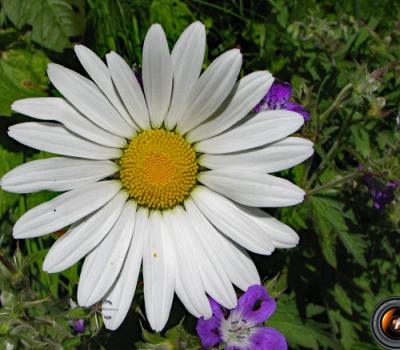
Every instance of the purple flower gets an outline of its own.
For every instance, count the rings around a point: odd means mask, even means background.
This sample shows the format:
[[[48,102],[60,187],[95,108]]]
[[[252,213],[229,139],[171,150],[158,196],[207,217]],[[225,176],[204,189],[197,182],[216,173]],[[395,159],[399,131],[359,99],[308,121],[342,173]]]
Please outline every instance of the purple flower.
[[[292,86],[288,83],[273,83],[273,84],[261,101],[256,105],[253,110],[257,113],[265,110],[284,109],[296,112],[302,115],[305,121],[307,121],[311,119],[310,113],[306,111],[303,106],[294,102],[289,102],[289,100],[292,96]]]
[[[363,179],[372,197],[373,202],[373,206],[377,209],[382,209],[388,204],[393,201],[394,197],[394,192],[397,187],[399,187],[400,183],[399,181],[389,181],[385,184],[378,178],[374,176],[370,173],[366,173],[363,177]]]
[[[74,320],[74,324],[73,325],[74,330],[78,333],[83,333],[85,330],[85,324],[84,319],[76,319],[78,320]]]
[[[241,296],[235,309],[229,310],[224,309],[214,300],[210,297],[210,303],[212,310],[212,317],[207,320],[200,318],[197,323],[196,330],[204,347],[208,348],[223,344],[225,350],[287,350],[287,343],[285,337],[279,332],[273,328],[269,327],[265,327],[261,324],[268,319],[273,313],[276,307],[276,301],[270,296],[262,285],[253,285]]]

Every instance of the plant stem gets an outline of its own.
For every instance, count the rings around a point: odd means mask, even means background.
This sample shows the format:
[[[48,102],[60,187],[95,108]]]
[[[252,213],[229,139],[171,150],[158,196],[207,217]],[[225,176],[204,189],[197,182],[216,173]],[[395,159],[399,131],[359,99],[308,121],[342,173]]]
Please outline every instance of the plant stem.
[[[341,104],[348,91],[352,88],[352,84],[350,83],[347,84],[347,85],[343,87],[336,97],[336,98],[332,104],[321,114],[319,118],[322,124],[327,117],[328,116]]]
[[[337,185],[348,181],[361,175],[359,172],[355,172],[357,173],[352,173],[339,179],[335,180],[314,188],[307,192],[307,196],[310,196],[323,190],[333,187]]]
[[[34,305],[42,303],[50,300],[50,297],[48,296],[42,299],[33,301],[25,302],[25,305]]]
[[[336,138],[331,147],[314,173],[311,177],[308,183],[308,188],[310,188],[319,177],[320,175],[325,169],[328,162],[332,157],[334,153],[338,147],[344,134],[348,131],[348,127],[351,122],[354,112],[354,107],[353,109],[349,115],[345,120],[342,125]]]

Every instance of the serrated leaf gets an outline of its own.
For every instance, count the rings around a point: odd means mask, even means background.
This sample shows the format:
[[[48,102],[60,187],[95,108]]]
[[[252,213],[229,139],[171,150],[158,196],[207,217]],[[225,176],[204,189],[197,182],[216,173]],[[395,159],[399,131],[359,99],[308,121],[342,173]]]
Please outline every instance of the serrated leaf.
[[[332,224],[332,216],[333,214],[326,202],[317,197],[312,197],[312,206],[313,218],[314,226],[317,231],[321,246],[323,254],[326,260],[331,266],[335,268],[337,267],[336,252],[336,238],[337,232]]]
[[[338,236],[348,252],[353,255],[354,259],[362,266],[366,268],[367,266],[367,262],[364,255],[364,251],[366,248],[366,242],[360,237],[357,234],[353,233],[352,234],[344,230],[340,230],[342,231],[338,231]]]
[[[345,210],[344,205],[340,202],[331,198],[319,196],[313,196],[312,199],[313,216],[315,227],[320,235],[322,236],[322,240],[330,238],[323,238],[329,236],[329,232],[334,236],[339,238],[347,250],[361,266],[366,267],[367,263],[364,255],[364,251],[366,247],[364,240],[356,233],[350,233],[346,223],[345,218],[352,219],[353,217],[352,213],[347,213]],[[325,248],[322,247],[323,251],[329,249],[329,239],[325,244]]]
[[[11,105],[14,101],[22,98],[46,96],[46,91],[48,87],[49,83],[46,73],[46,71],[49,60],[43,52],[36,50],[31,51],[18,49],[6,51],[2,53],[0,61],[0,115],[7,116],[11,116]]]
[[[344,348],[347,349],[352,349],[352,345],[358,340],[358,337],[357,332],[355,328],[355,323],[343,317],[340,317],[339,322],[341,334],[341,344],[342,342]]]
[[[352,301],[348,296],[345,290],[338,284],[336,284],[333,289],[332,293],[334,296],[335,300],[344,311],[351,315],[352,313]]]
[[[4,0],[3,5],[6,14],[17,28],[21,28],[27,24],[31,26],[32,30],[31,34],[32,40],[46,48],[61,52],[66,48],[71,47],[70,37],[78,36],[82,34],[84,29],[84,2],[81,0],[28,0]]]
[[[300,347],[304,347],[308,349],[319,349],[323,348],[338,349],[338,345],[335,340],[331,338],[330,334],[321,329],[318,323],[311,321],[303,321],[300,316],[293,296],[284,295],[278,301],[277,309],[271,318],[267,320],[266,325],[274,328],[281,332],[286,338],[291,349],[299,349]]]

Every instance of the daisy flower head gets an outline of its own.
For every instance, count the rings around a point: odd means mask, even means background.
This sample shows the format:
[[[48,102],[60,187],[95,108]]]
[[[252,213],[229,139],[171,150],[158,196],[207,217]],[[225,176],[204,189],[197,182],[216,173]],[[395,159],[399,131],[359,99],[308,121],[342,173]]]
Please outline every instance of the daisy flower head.
[[[233,284],[243,290],[260,281],[256,268],[244,249],[267,256],[276,248],[289,248],[298,244],[298,235],[290,228],[256,207],[280,207],[294,205],[303,201],[304,191],[288,181],[269,174],[298,164],[312,155],[312,142],[301,138],[288,136],[300,128],[304,122],[302,116],[292,111],[273,110],[252,114],[252,110],[272,84],[273,78],[268,71],[254,72],[237,81],[242,62],[241,53],[236,49],[229,50],[217,58],[201,73],[205,51],[206,39],[204,25],[196,21],[184,31],[170,52],[163,28],[157,24],[151,26],[144,41],[142,69],[143,89],[128,63],[115,52],[107,54],[105,63],[89,49],[81,45],[75,46],[75,51],[89,78],[56,64],[49,64],[48,77],[63,97],[32,98],[16,101],[12,106],[13,110],[42,121],[22,123],[9,127],[9,136],[30,147],[60,155],[56,157],[28,162],[7,173],[1,180],[1,187],[7,191],[21,193],[49,190],[64,193],[30,210],[20,217],[13,228],[13,236],[18,239],[42,236],[68,226],[67,231],[49,250],[43,265],[45,272],[60,272],[85,257],[80,277],[77,298],[79,305],[86,307],[102,301],[103,320],[108,329],[117,329],[129,310],[142,262],[143,269],[145,309],[149,323],[154,330],[161,331],[167,322],[174,294],[178,296],[190,313],[207,318],[213,316],[207,294],[226,308],[235,308],[237,300]]]

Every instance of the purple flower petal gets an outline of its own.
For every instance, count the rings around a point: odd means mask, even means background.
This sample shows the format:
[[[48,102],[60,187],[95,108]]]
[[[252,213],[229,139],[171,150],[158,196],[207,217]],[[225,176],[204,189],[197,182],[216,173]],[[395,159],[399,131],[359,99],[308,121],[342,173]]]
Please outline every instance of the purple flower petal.
[[[213,299],[209,297],[210,304],[213,314],[213,315],[210,319],[206,320],[203,317],[197,320],[196,330],[201,340],[202,345],[207,348],[208,347],[212,347],[218,345],[222,340],[220,329],[221,325],[221,321],[224,316],[223,312],[220,305]]]
[[[275,310],[276,306],[275,300],[271,297],[263,286],[259,285],[254,285],[249,287],[245,293],[240,297],[236,311],[241,312],[243,321],[245,320],[254,324],[258,324],[263,322],[271,316]]]
[[[284,109],[286,105],[292,94],[292,89],[289,83],[274,83],[260,102],[254,107],[253,111],[257,113],[265,110]]]
[[[305,108],[301,105],[294,102],[288,102],[286,105],[285,109],[296,112],[302,115],[304,120],[308,122],[311,118],[311,116],[309,112],[305,110]]]
[[[399,188],[400,183],[399,181],[389,181],[386,185],[387,189],[390,190],[395,190],[398,186]]]
[[[288,83],[274,83],[269,90],[266,96],[266,99],[269,106],[269,109],[284,109],[289,100],[292,95],[292,89],[290,84]]]
[[[221,308],[220,304],[213,299],[214,298],[209,297],[209,300],[212,311],[213,316],[216,316],[217,318],[222,319],[224,316],[223,310]]]
[[[257,113],[261,112],[265,110],[268,110],[269,108],[267,101],[267,97],[265,95],[261,100],[253,109],[254,112]]]
[[[251,345],[250,344],[245,350],[287,350],[288,346],[285,337],[279,332],[273,328],[269,327],[260,327],[254,334],[249,337],[249,341]]]
[[[385,206],[394,200],[394,193],[395,189],[399,186],[399,181],[390,181],[385,184],[378,178],[374,176],[370,173],[365,173],[362,179],[368,188],[371,195],[373,202],[373,207],[379,210],[383,209]]]
[[[85,330],[85,323],[83,319],[76,319],[78,320],[74,320],[74,330],[78,333],[83,333]]]

